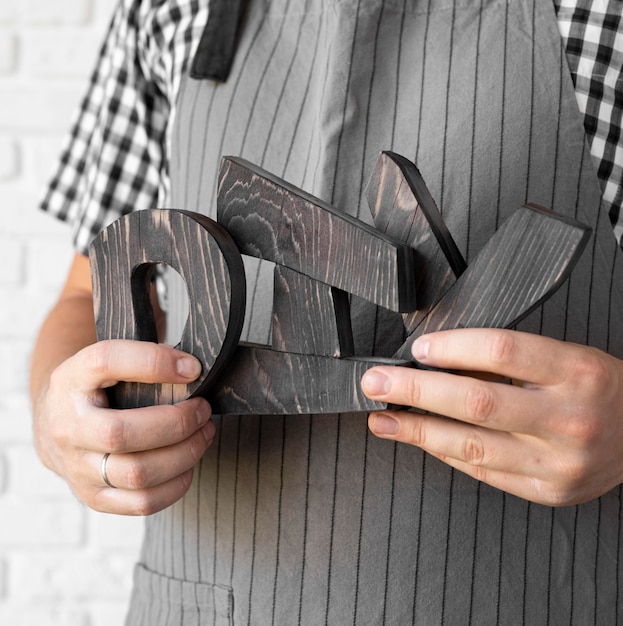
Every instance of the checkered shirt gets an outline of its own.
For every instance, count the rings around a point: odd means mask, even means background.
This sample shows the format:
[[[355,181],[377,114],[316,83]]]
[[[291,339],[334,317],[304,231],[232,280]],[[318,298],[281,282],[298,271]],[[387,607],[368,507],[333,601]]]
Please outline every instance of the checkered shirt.
[[[43,209],[72,224],[76,250],[86,253],[90,241],[102,228],[122,215],[135,210],[167,205],[169,187],[168,158],[170,151],[170,134],[180,82],[197,46],[208,15],[207,0],[120,0],[88,88],[61,153],[61,158],[41,203]],[[623,32],[620,28],[623,0],[554,0],[559,26],[590,148],[597,169],[605,205],[620,243],[623,238],[623,144],[621,137],[623,106]]]
[[[78,109],[62,149],[59,162],[41,201],[41,208],[72,225],[75,248],[86,255],[92,237],[117,218],[132,211],[166,205],[169,191],[168,158],[174,107],[181,80],[191,61],[208,17],[208,0],[119,0],[84,97]]]
[[[617,238],[621,242],[623,231],[623,139],[621,135],[623,116],[623,0],[555,0],[559,25],[576,93],[579,108],[584,117],[584,123],[592,157],[595,163],[605,205],[609,212]]]

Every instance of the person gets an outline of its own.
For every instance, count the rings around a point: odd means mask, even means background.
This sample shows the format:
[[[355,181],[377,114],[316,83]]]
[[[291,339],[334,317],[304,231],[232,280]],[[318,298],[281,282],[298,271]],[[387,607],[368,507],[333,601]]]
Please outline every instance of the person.
[[[296,1],[249,2],[121,0],[86,97],[42,206],[73,225],[76,254],[58,301],[41,329],[33,355],[31,381],[35,435],[42,462],[65,479],[79,499],[98,511],[146,516],[146,531],[127,624],[248,624],[616,623],[621,620],[623,436],[623,333],[619,319],[623,304],[621,235],[620,62],[620,9],[615,2],[498,0],[465,3],[454,0]],[[96,342],[87,250],[90,239],[119,215],[163,205],[214,214],[217,165],[223,154],[242,156],[361,219],[369,219],[362,189],[380,150],[391,149],[417,162],[468,264],[507,215],[527,201],[540,203],[592,227],[592,239],[566,284],[515,329],[457,329],[423,336],[414,345],[414,358],[433,369],[373,368],[361,380],[368,396],[415,409],[350,415],[218,417],[203,398],[192,398],[175,405],[115,411],[107,406],[106,388],[121,380],[182,383],[198,376],[198,361],[164,344],[115,340]],[[381,315],[356,301],[352,306],[358,353],[382,353],[388,331]],[[258,301],[244,339],[265,341],[268,329]],[[271,273],[260,270],[250,278],[263,294]]]

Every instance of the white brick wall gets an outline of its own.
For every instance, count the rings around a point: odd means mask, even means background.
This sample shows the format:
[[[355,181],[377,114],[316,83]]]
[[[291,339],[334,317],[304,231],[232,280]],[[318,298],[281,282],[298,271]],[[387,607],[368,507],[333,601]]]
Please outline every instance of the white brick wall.
[[[62,481],[42,467],[32,445],[29,402],[27,394],[27,371],[34,335],[58,291],[71,257],[68,229],[36,211],[37,199],[89,74],[116,0],[0,0],[0,475],[0,626],[115,626],[123,623],[131,582],[132,567],[137,555],[142,533],[142,520],[98,514],[78,503]]]

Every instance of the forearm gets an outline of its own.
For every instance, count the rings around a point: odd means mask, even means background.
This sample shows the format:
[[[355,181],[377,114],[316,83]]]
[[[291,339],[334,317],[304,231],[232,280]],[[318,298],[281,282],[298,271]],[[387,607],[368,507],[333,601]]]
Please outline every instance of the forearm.
[[[77,292],[69,294],[63,294],[48,315],[40,330],[33,352],[31,368],[30,385],[31,398],[34,404],[41,392],[47,385],[51,373],[60,364],[86,346],[94,343],[96,339],[93,312],[93,304],[89,292]]]
[[[41,407],[44,402],[52,373],[59,365],[88,345],[96,340],[89,266],[88,258],[80,254],[75,254],[64,286],[55,305],[48,314],[40,330],[34,346],[31,362],[30,381],[30,390],[33,413],[33,421],[35,440],[43,461],[46,465],[51,466],[50,459],[45,459],[47,447],[40,442],[41,434]]]
[[[83,293],[63,294],[48,315],[40,330],[34,349],[31,363],[30,388],[35,441],[42,462],[51,469],[54,469],[52,460],[48,458],[47,447],[41,440],[41,407],[45,398],[51,375],[55,368],[84,347],[95,341],[95,331],[92,300],[88,292]]]

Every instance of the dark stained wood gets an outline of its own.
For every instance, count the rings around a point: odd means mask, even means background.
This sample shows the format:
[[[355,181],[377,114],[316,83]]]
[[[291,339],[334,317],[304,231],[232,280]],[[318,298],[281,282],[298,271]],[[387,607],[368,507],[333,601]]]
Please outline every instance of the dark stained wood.
[[[290,415],[353,412],[364,412],[387,409],[387,404],[370,400],[361,392],[360,381],[365,372],[375,364],[410,365],[401,360],[353,358],[338,359],[319,355],[304,355],[274,351],[256,346],[241,344],[231,360],[231,365],[217,381],[207,396],[215,414],[227,415],[256,414],[275,414]]]
[[[419,171],[413,163],[393,152],[382,152],[367,187],[367,198],[376,228],[398,241],[414,249],[416,257],[416,279],[417,310],[403,314],[403,320],[408,333],[414,329],[447,290],[466,269],[466,264],[443,219]]]
[[[415,338],[429,331],[462,327],[506,327],[514,325],[560,287],[586,245],[590,233],[587,227],[531,204],[513,214],[467,269],[414,165],[396,154],[383,153],[367,190],[376,223],[391,236],[379,233],[243,160],[224,159],[219,186],[219,217],[229,230],[202,215],[174,210],[140,211],[120,219],[97,236],[90,249],[98,339],[131,339],[158,341],[149,294],[149,277],[156,263],[171,265],[187,283],[190,313],[179,348],[196,356],[203,363],[203,375],[191,385],[152,385],[125,380],[110,390],[111,405],[120,408],[172,403],[200,393],[209,399],[216,414],[310,414],[383,410],[388,405],[368,400],[360,390],[360,379],[366,370],[378,364],[405,365],[412,361],[410,349]],[[414,305],[414,255],[417,260],[420,305],[417,313],[405,315],[410,335],[391,360],[371,357],[335,358],[353,355],[353,340],[348,299],[350,292],[395,312]],[[245,254],[276,262],[273,314],[273,346],[238,344],[244,318],[246,284],[239,246]],[[398,314],[392,322],[403,330]]]
[[[194,355],[202,362],[204,369],[198,380],[189,385],[167,385],[139,383],[135,381],[122,382],[111,389],[109,394],[111,405],[118,408],[128,408],[176,402],[204,392],[212,383],[237,346],[244,319],[246,291],[242,260],[234,242],[220,225],[202,215],[182,211],[155,210],[135,212],[118,220],[100,234],[89,249],[93,286],[97,339],[128,339],[157,341],[152,309],[149,297],[149,275],[155,263],[165,263],[177,271],[186,282],[190,305],[190,314],[178,348]]]
[[[221,163],[218,198],[218,220],[230,233],[244,254],[266,259],[299,272],[311,278],[353,294],[394,311],[413,311],[415,307],[415,275],[413,251],[370,227],[241,158],[225,157]]]
[[[515,325],[555,292],[565,280],[588,242],[590,231],[586,226],[535,205],[527,205],[516,211],[502,226],[480,252],[475,260],[411,334],[396,354],[396,358],[411,358],[411,345],[416,338],[428,332],[456,328],[503,328]]]
[[[354,355],[353,337],[350,316],[350,308],[347,293],[314,280],[287,268],[276,265],[275,270],[272,339],[273,350],[292,353],[320,355],[336,357],[345,357]]]

